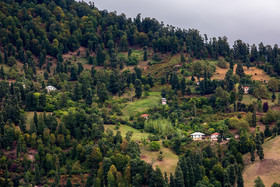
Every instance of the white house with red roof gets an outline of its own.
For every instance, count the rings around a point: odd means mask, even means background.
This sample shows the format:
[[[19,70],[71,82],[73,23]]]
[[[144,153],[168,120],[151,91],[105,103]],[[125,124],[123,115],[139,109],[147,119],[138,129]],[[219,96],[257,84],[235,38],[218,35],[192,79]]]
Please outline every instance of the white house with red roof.
[[[220,133],[214,132],[216,133],[211,134],[211,138],[210,136],[211,141],[217,141],[218,140],[218,136],[220,136]]]

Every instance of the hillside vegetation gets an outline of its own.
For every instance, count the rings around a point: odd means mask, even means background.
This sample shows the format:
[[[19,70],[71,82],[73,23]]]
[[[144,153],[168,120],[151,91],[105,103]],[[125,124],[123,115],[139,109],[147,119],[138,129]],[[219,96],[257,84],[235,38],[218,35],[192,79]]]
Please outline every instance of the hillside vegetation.
[[[277,162],[271,158],[276,153],[274,149],[277,145],[263,144],[265,139],[275,137],[271,142],[277,141],[280,133],[280,80],[280,51],[277,45],[249,45],[238,39],[231,48],[226,37],[209,38],[194,29],[176,28],[170,25],[165,25],[153,18],[142,18],[140,13],[134,18],[127,18],[125,14],[100,10],[93,3],[77,2],[73,0],[1,0],[0,6],[0,186],[41,186],[130,187],[134,186],[169,187],[217,187],[242,186],[251,185],[259,173],[266,184],[268,180],[277,181],[273,174],[266,178],[258,166],[264,164],[264,169]],[[194,141],[190,135],[195,132],[200,132],[206,135],[200,141]],[[251,165],[247,166],[247,159],[242,158],[249,153]],[[217,139],[211,139],[212,133],[218,134]],[[244,180],[242,173],[250,176]],[[251,168],[261,173],[250,172]],[[162,104],[162,98],[167,101]]]

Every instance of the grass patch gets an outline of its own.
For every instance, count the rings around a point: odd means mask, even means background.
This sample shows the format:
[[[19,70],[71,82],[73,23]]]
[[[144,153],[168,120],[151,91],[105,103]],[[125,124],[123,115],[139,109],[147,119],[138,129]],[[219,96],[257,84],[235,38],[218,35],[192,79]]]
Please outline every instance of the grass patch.
[[[152,107],[156,106],[160,104],[161,95],[160,92],[150,92],[150,94],[148,97],[137,100],[131,103],[132,102],[128,102],[126,106],[123,109],[123,115],[124,117],[128,117],[132,115],[134,115],[138,112],[140,112],[144,111],[149,108]]]
[[[125,125],[120,125],[120,128],[117,130],[113,129],[117,126],[115,125],[104,125],[106,131],[106,129],[108,129],[113,130],[113,131],[115,135],[117,131],[120,131],[123,138],[125,138],[127,132],[132,131],[133,133],[132,137],[130,138],[133,140],[137,141],[141,141],[141,139],[146,138],[144,139],[148,139],[148,136],[153,134],[144,132],[143,133],[139,130],[133,128]]]
[[[242,103],[244,103],[248,105],[248,104],[252,104],[254,101],[257,102],[257,98],[252,95],[248,94],[244,94],[243,98]],[[276,102],[277,100],[273,102],[271,100],[263,99],[262,98],[262,103],[267,102],[268,102],[269,106],[273,106]]]
[[[168,176],[169,176],[172,171],[173,175],[175,173],[175,169],[177,165],[178,160],[178,156],[169,149],[162,146],[161,147],[160,151],[150,151],[148,148],[148,146],[144,146],[146,147],[141,148],[141,159],[147,162],[148,163],[153,163],[153,167],[156,168],[156,166],[157,166],[161,169],[162,173],[167,172]],[[158,161],[157,159],[160,152],[161,151],[162,151],[164,156],[164,158],[162,161]]]

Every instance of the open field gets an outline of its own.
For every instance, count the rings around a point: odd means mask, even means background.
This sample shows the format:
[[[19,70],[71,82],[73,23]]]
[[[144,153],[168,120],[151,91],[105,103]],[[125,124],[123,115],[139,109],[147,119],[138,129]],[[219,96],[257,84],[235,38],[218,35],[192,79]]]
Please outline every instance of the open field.
[[[280,172],[280,136],[277,137],[263,144],[264,154],[264,159],[261,163],[261,161],[257,159],[256,160],[253,164],[247,164],[243,172],[244,186],[249,187],[254,186],[254,180],[259,176],[260,176],[266,186],[270,186],[275,182],[279,183],[280,181],[280,176],[279,178]],[[244,156],[245,160],[249,160],[250,158],[250,154],[248,154]]]
[[[149,163],[153,162],[154,169],[157,166],[161,169],[162,173],[167,172],[168,176],[169,176],[171,172],[174,174],[175,170],[178,160],[178,156],[174,153],[168,148],[166,148],[161,145],[160,151],[150,151],[148,148],[148,144],[147,146],[141,148],[141,159]],[[137,141],[141,141],[142,137],[147,139],[149,135],[152,135],[149,133],[141,132],[141,131],[125,125],[120,125],[120,129],[116,130],[113,129],[117,126],[115,125],[104,125],[105,129],[112,129],[115,135],[117,131],[120,131],[123,139],[128,131],[132,131],[133,133],[132,138],[130,139]],[[163,153],[164,157],[163,161],[158,161],[157,158],[159,154],[161,150]]]
[[[257,102],[257,98],[252,95],[248,94],[244,94],[243,98],[242,103],[248,104],[252,104],[254,101]],[[272,105],[276,104],[277,100],[273,102],[271,100],[263,99],[262,100],[263,104],[264,102],[268,102],[269,106],[274,106]],[[277,93],[274,94],[278,95]]]
[[[130,138],[133,140],[137,141],[141,141],[142,138],[148,139],[148,136],[152,134],[144,132],[143,133],[139,130],[133,128],[125,125],[120,125],[120,128],[117,130],[113,129],[117,126],[115,125],[104,125],[106,131],[107,128],[108,129],[114,130],[113,131],[115,135],[117,131],[120,131],[123,138],[125,138],[126,134],[128,131],[132,131],[133,133],[132,137]]]
[[[178,161],[178,156],[174,153],[168,148],[161,146],[161,148],[160,151],[156,151],[152,151],[148,150],[148,146],[141,148],[141,159],[149,163],[153,162],[153,166],[155,169],[157,165],[160,169],[161,169],[162,173],[167,172],[169,178],[169,176],[172,171],[173,175],[175,173],[175,169]],[[157,158],[159,154],[159,153],[161,151],[163,152],[164,158],[162,161],[158,161]]]
[[[256,67],[250,67],[249,69],[245,66],[243,66],[244,71],[246,75],[252,75],[252,79],[254,80],[265,81],[263,80],[269,81],[267,80],[271,79],[269,75],[265,74],[267,73],[263,71],[263,70]],[[216,67],[216,71],[211,78],[212,79],[217,79],[221,80],[224,79],[225,75],[228,70],[229,69],[223,69],[217,66]],[[237,65],[235,65],[234,68],[234,75],[235,73],[235,72]]]
[[[126,106],[123,109],[123,116],[125,117],[129,117],[130,115],[134,115],[138,112],[144,111],[145,110],[151,107],[152,107],[156,106],[160,104],[161,95],[160,92],[149,92],[150,96],[149,96],[146,98],[142,98],[141,100],[137,100],[133,102],[128,102]]]

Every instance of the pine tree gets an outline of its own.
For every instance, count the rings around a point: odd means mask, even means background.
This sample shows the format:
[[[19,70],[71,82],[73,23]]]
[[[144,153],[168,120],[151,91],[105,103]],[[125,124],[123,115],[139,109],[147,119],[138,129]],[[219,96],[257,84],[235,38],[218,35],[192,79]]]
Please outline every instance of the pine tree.
[[[128,50],[128,57],[130,57],[132,53],[132,49],[130,47]]]
[[[154,81],[151,75],[149,73],[148,78],[148,83],[152,89],[153,85],[154,87]]]
[[[139,99],[142,95],[142,84],[141,80],[137,79],[135,81],[135,86],[134,84],[135,88],[135,97],[137,97]]]
[[[144,48],[144,53],[143,60],[146,61],[148,60],[147,47],[146,45]]]
[[[257,122],[256,111],[255,109],[254,109],[252,117],[252,126],[255,127],[256,127]]]
[[[0,74],[0,78],[3,79],[5,78],[5,73],[3,65],[1,65]]]
[[[238,167],[237,181],[237,187],[244,187],[244,182],[242,174],[241,169],[242,168]]]
[[[253,145],[251,148],[251,153],[250,151],[251,155],[251,162],[253,163],[255,160],[255,147]]]
[[[36,127],[37,129],[38,127],[38,119],[37,112],[35,110],[33,120]]]
[[[102,103],[107,100],[109,99],[108,94],[108,92],[104,83],[103,83],[99,85],[97,90],[97,94],[99,98],[100,102],[102,102]]]
[[[87,94],[85,100],[88,105],[91,105],[93,102],[93,95],[91,89],[88,89]]]
[[[185,62],[186,60],[183,53],[181,53],[181,62]]]
[[[229,180],[231,185],[233,186],[235,184],[236,178],[235,166],[234,165],[230,165],[229,170],[229,177],[230,175]]]
[[[180,166],[177,166],[175,172],[175,186],[178,187],[185,187],[183,175],[182,171]]]
[[[238,63],[236,70],[236,74],[240,76],[240,78],[244,77],[245,75],[243,68],[243,64],[242,63]]]
[[[119,86],[117,80],[117,78],[113,72],[110,76],[109,80],[109,84],[108,91],[112,92],[114,95],[119,91]]]
[[[257,179],[254,180],[255,185],[253,186],[258,187],[265,187],[265,186],[261,178],[258,176]]]
[[[181,92],[183,96],[185,95],[186,91],[186,81],[184,76],[183,79],[182,79],[180,84],[181,86]]]
[[[175,183],[174,178],[172,172],[170,174],[170,187],[175,187]]]
[[[272,100],[272,102],[274,102],[276,98],[275,93],[275,91],[273,91],[273,94],[271,98]]]
[[[72,184],[70,178],[68,178],[66,183],[66,187],[72,187]]]
[[[264,155],[263,148],[264,147],[260,146],[259,154],[258,155],[260,160],[262,161],[264,159]]]
[[[71,69],[71,74],[70,75],[71,81],[76,81],[78,79],[78,75],[77,68],[76,66],[72,66]]]

